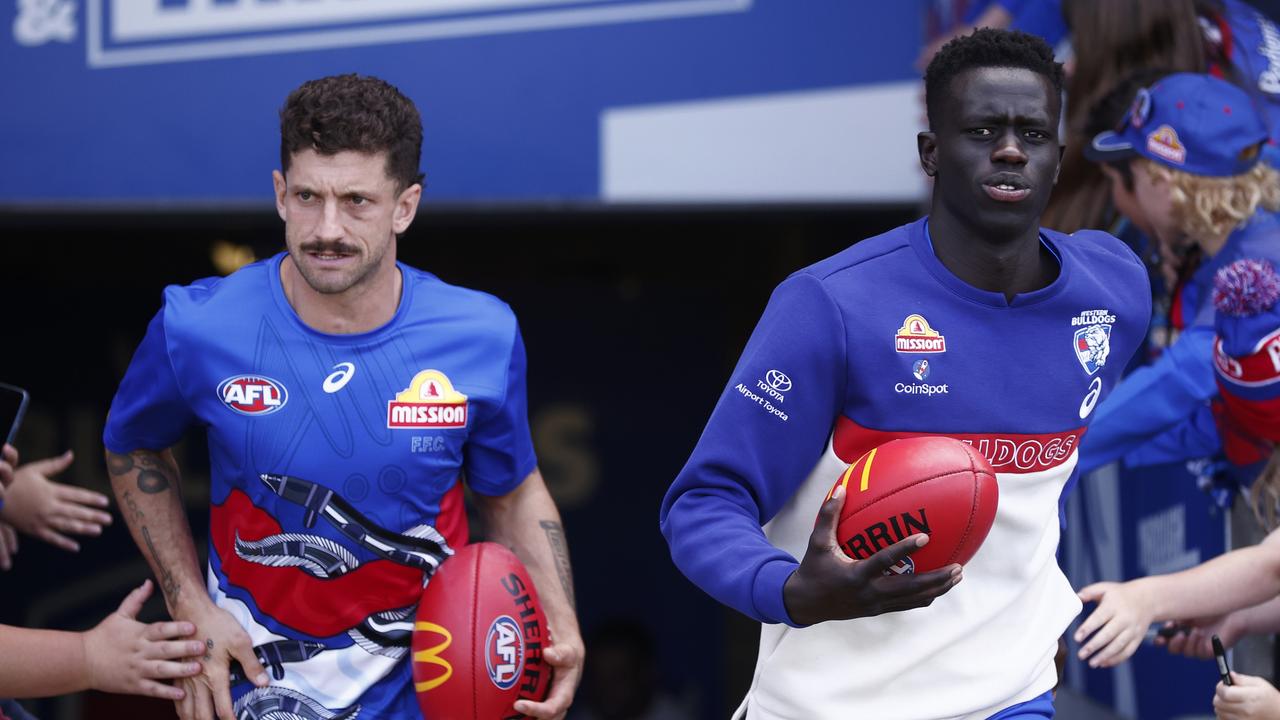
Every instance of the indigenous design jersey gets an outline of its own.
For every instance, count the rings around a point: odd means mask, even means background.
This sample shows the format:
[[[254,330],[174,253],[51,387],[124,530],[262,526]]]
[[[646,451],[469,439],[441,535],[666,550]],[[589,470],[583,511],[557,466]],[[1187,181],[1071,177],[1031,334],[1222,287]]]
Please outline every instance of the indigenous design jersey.
[[[431,275],[399,264],[404,290],[395,316],[384,327],[360,335],[325,335],[304,325],[287,302],[278,279],[282,254],[226,277],[166,288],[164,308],[154,317],[113,402],[103,440],[112,453],[171,447],[193,423],[207,427],[212,477],[208,590],[215,602],[242,622],[273,681],[259,690],[240,676],[232,676],[236,716],[254,719],[278,711],[303,719],[417,717],[408,654],[414,610],[424,586],[440,562],[468,539],[460,479],[480,494],[501,495],[515,488],[536,465],[527,424],[524,350],[511,309],[491,296],[445,284]]]
[[[794,274],[776,289],[695,450],[663,501],[661,525],[680,569],[712,596],[765,623],[745,716],[770,720],[985,718],[1010,705],[1037,697],[1054,686],[1056,641],[1082,606],[1054,559],[1059,537],[1058,503],[1077,462],[1077,446],[1098,401],[1112,389],[1146,330],[1150,312],[1148,274],[1130,250],[1107,234],[1087,231],[1068,236],[1045,230],[1041,241],[1060,260],[1060,275],[1048,287],[1013,298],[972,288],[951,274],[935,256],[923,220],[858,243],[842,253]],[[792,627],[781,589],[804,553],[821,501],[841,473],[864,452],[890,439],[924,434],[957,436],[982,452],[996,469],[1000,495],[994,527],[955,588],[926,608],[804,628]]]

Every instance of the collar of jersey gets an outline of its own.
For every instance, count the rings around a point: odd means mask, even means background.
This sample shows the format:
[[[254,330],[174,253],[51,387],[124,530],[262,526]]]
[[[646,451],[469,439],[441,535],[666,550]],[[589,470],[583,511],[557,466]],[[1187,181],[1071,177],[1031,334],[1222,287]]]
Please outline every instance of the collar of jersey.
[[[935,279],[953,293],[979,304],[997,308],[1018,308],[1033,305],[1049,299],[1058,294],[1066,285],[1067,268],[1062,254],[1042,230],[1039,235],[1040,243],[1057,259],[1059,266],[1058,276],[1046,287],[1030,292],[1015,295],[1010,302],[1003,293],[987,291],[970,285],[953,274],[938,258],[934,250],[926,216],[909,227],[909,240],[920,261]]]
[[[274,256],[268,264],[268,277],[272,295],[279,309],[296,327],[313,336],[334,343],[357,343],[366,341],[398,325],[408,311],[412,297],[413,284],[411,278],[411,269],[398,261],[397,266],[401,273],[402,281],[402,293],[396,312],[388,322],[376,328],[362,333],[348,334],[328,334],[315,329],[303,322],[286,297],[280,278],[280,266],[288,251],[283,251]]]

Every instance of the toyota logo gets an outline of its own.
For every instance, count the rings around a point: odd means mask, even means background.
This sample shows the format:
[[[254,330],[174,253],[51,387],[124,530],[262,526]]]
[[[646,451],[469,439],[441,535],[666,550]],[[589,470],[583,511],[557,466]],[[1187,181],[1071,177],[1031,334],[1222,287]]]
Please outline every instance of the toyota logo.
[[[792,381],[787,375],[775,369],[776,370],[769,370],[766,375],[766,383],[773,389],[780,392],[788,392],[792,387]]]

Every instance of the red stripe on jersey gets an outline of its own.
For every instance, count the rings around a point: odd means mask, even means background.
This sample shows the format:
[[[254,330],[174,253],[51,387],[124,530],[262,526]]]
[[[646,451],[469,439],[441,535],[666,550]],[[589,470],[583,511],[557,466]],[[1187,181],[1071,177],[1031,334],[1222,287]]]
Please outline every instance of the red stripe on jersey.
[[[354,570],[340,576],[326,579],[315,577],[296,567],[272,567],[247,561],[236,555],[234,543],[237,531],[242,541],[257,540],[283,532],[279,523],[265,511],[259,508],[241,491],[233,489],[225,502],[212,508],[210,533],[224,574],[230,583],[248,591],[260,610],[286,626],[315,637],[327,637],[346,632],[375,613],[412,605],[418,601],[422,592],[423,571],[381,559],[366,561]]]
[[[1224,352],[1222,338],[1216,338],[1214,346],[1214,359],[1219,379],[1228,383],[1246,386],[1258,386],[1267,385],[1280,381],[1280,330],[1258,343],[1257,348],[1253,354],[1240,358],[1232,358]]]
[[[461,482],[456,480],[454,484],[441,498],[439,511],[434,526],[442,534],[450,548],[460,548],[468,543],[469,537],[469,525],[464,505],[464,495]]]
[[[863,427],[847,417],[841,416],[837,421],[833,438],[833,451],[844,462],[851,463],[869,450],[892,440],[913,437],[940,435],[955,438],[971,445],[986,458],[998,473],[1026,473],[1047,470],[1060,465],[1067,460],[1085,432],[1085,427],[1057,433],[1038,434],[980,433],[936,433],[876,430]]]

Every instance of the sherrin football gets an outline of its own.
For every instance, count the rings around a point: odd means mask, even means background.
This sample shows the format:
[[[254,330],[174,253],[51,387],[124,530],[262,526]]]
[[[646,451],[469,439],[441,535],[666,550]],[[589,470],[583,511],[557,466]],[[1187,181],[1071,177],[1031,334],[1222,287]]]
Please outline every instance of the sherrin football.
[[[535,589],[522,562],[508,549],[496,543],[482,542],[461,547],[440,566],[424,590],[417,612],[412,641],[412,673],[421,711],[425,720],[513,720],[526,717],[512,709],[516,699],[545,700],[552,670],[543,660],[542,651],[548,644],[546,620]]]
[[[982,545],[994,521],[998,500],[998,488],[994,470],[985,458],[969,444],[945,436],[921,436],[890,441],[867,452],[840,475],[827,496],[828,500],[842,484],[846,493],[837,528],[837,539],[845,554],[859,560],[914,534],[926,533],[930,541],[889,571],[897,574],[922,573],[970,560]]]

